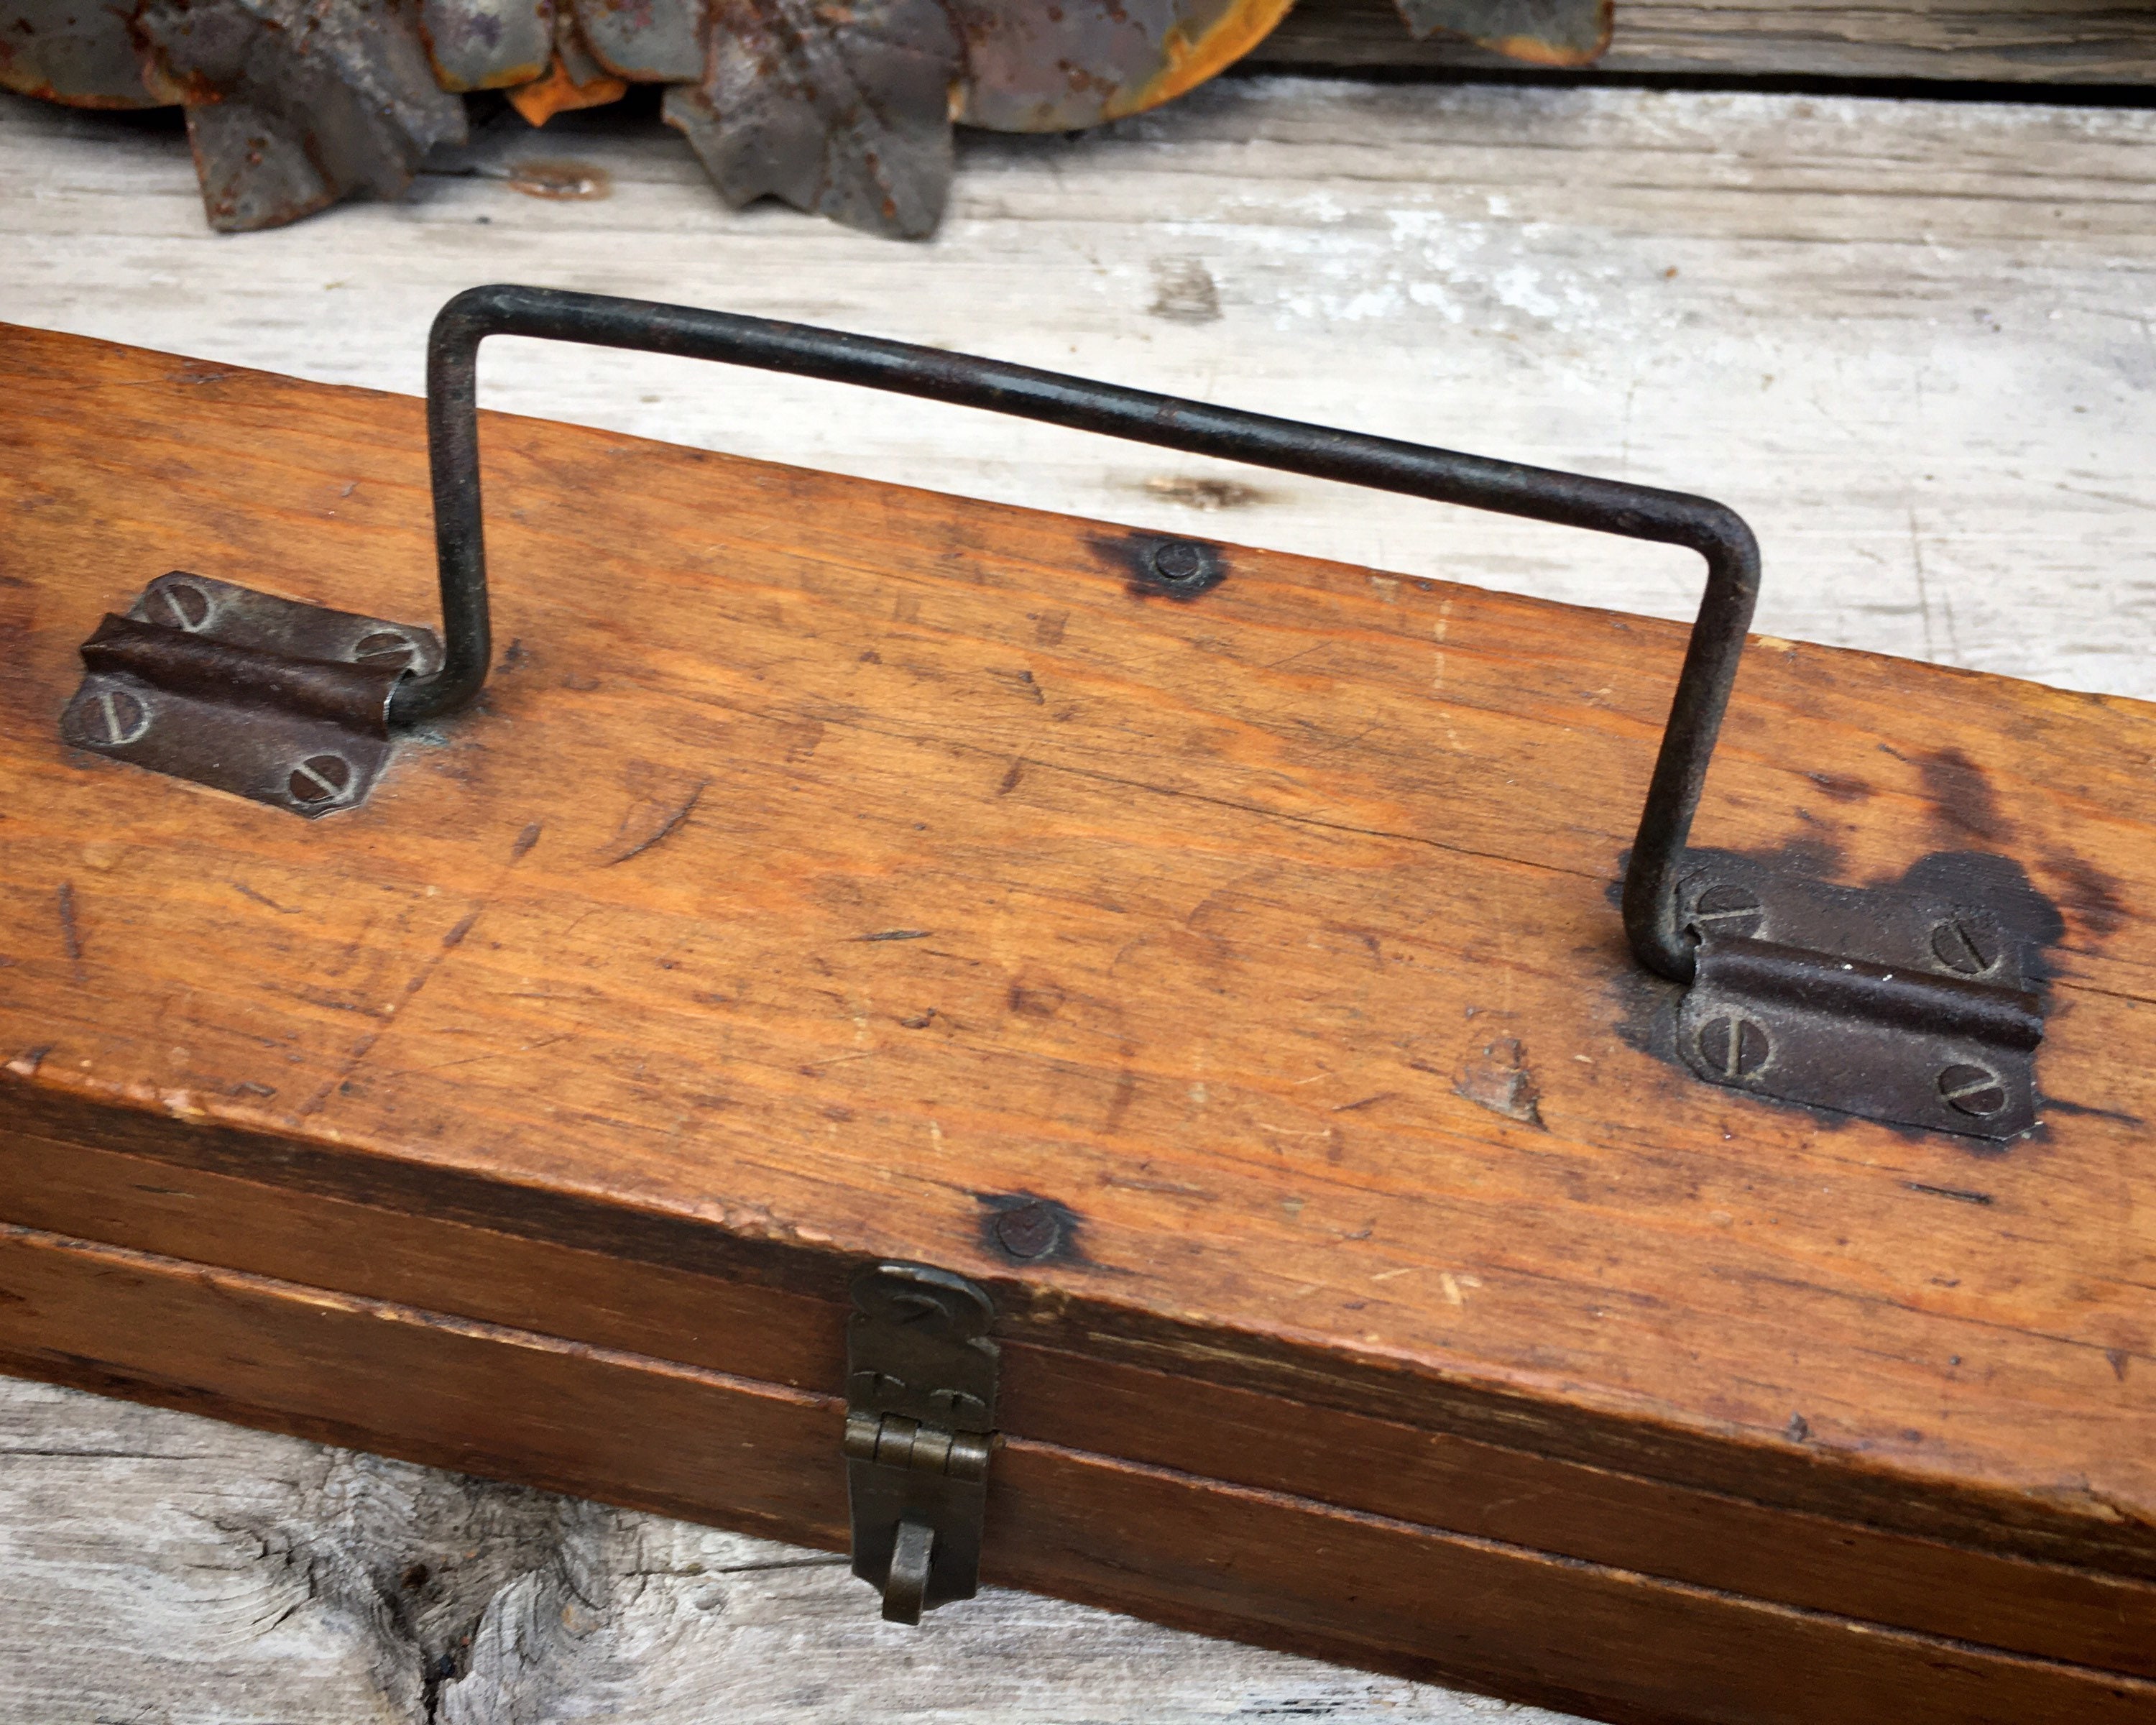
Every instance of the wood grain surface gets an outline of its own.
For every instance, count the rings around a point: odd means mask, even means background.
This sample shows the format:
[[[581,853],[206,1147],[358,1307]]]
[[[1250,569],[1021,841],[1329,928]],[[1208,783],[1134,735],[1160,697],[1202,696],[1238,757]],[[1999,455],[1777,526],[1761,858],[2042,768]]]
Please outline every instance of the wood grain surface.
[[[1182,603],[1132,583],[1129,539],[1080,523],[533,424],[496,421],[489,444],[505,654],[484,711],[418,740],[367,807],[317,828],[31,741],[74,680],[66,616],[107,608],[114,564],[176,562],[228,579],[280,562],[327,603],[424,615],[428,536],[415,404],[21,331],[7,340],[13,499],[33,580],[16,579],[5,865],[16,948],[0,978],[25,1132],[194,1163],[284,1163],[300,1187],[603,1253],[641,1234],[608,1289],[634,1292],[652,1260],[824,1302],[825,1320],[774,1329],[715,1318],[706,1343],[726,1368],[798,1382],[827,1366],[845,1266],[864,1253],[923,1258],[990,1278],[1014,1340],[1014,1402],[1040,1381],[1091,1403],[1107,1368],[1145,1364],[1209,1383],[1764,1502],[2109,1571],[2154,1568],[2132,1522],[2148,1486],[2134,1275],[2145,1244],[2090,1178],[2144,1139],[2145,1074],[2119,1055],[2148,997],[2146,709],[1779,642],[1753,655],[1702,822],[1725,845],[1873,878],[1931,851],[2012,844],[2064,917],[2044,1082],[2056,1106],[2037,1157],[1840,1122],[1708,1090],[1650,1051],[1665,995],[1624,953],[1607,898],[1681,641],[1674,628],[1230,548],[1223,585]],[[1152,1396],[1092,1427],[1100,1450],[1194,1466]],[[1052,1252],[1015,1263],[992,1224],[1018,1200],[1049,1202],[1064,1219]],[[1355,1458],[1322,1452],[1301,1494],[1354,1503]],[[471,1317],[501,1269],[479,1251],[444,1306]],[[52,1199],[69,1232],[105,1236],[69,1189]],[[305,1282],[335,1286],[340,1261],[299,1255]],[[1495,1096],[1476,1075],[1495,1060],[1524,1085]],[[271,1236],[275,1200],[236,1216]]]
[[[1368,90],[1276,81],[1219,87],[1152,119],[1074,142],[971,140],[953,226],[930,253],[868,245],[773,211],[719,211],[670,138],[594,125],[536,140],[490,135],[465,177],[429,177],[413,205],[356,207],[263,244],[236,248],[201,233],[183,139],[23,103],[0,104],[8,154],[0,283],[15,316],[236,360],[409,389],[432,305],[511,256],[557,281],[798,314],[1411,435],[1458,439],[1471,418],[1488,446],[1728,495],[1763,527],[1770,558],[1764,627],[2122,692],[2156,693],[2149,669],[2148,409],[2137,322],[2148,279],[2147,116],[2044,109],[1586,92]],[[510,347],[489,357],[490,401],[868,472],[1238,536],[1675,616],[1689,603],[1690,573],[1622,555],[1589,566],[1506,523],[1396,514],[1383,499],[1345,511],[1323,490],[1065,444],[957,414],[932,424],[828,413],[825,397]],[[192,1584],[167,1546],[135,1552],[120,1531],[168,1512],[167,1451],[189,1453],[185,1501],[249,1500],[320,1466],[369,1468],[166,1415],[9,1389],[26,1426],[5,1476],[31,1494],[20,1537],[40,1542],[4,1649],[33,1718],[66,1718],[70,1684],[173,1705],[167,1645],[204,1661],[187,1717],[236,1717],[234,1695],[280,1692],[286,1716],[354,1717],[288,1678],[287,1639],[178,1603]],[[1004,1594],[988,1615],[938,1625],[928,1661],[943,1705],[993,1717],[1188,1717],[1291,1710],[1450,1719],[1473,1702],[1152,1632],[1131,1622]],[[798,1668],[810,1707],[850,1717],[873,1626],[842,1579],[811,1567],[755,1593],[737,1660],[668,1659],[686,1579],[630,1575],[596,1631],[498,1640],[500,1661],[443,1702],[506,1719],[631,1693],[656,1718],[763,1697]],[[238,1517],[204,1517],[186,1537],[270,1623],[291,1604]],[[305,1548],[389,1563],[401,1527],[336,1497],[292,1510]],[[507,166],[539,144],[606,169],[615,194],[600,204],[548,205],[510,190]],[[376,1644],[335,1602],[300,1606],[316,1642],[364,1666]],[[73,1660],[38,1590],[49,1580],[101,1626],[95,1664]],[[62,1511],[87,1466],[112,1508]],[[418,1493],[489,1503],[488,1489],[449,1480]],[[650,1541],[722,1538],[623,1517]],[[79,1428],[111,1459],[69,1460]],[[547,1542],[532,1542],[533,1573],[552,1587]],[[1727,384],[1749,367],[1762,403]]]
[[[2101,0],[1887,0],[1859,6],[1845,0],[1736,0],[1734,3],[1666,3],[1666,0],[1618,0],[1609,48],[1587,74],[1681,74],[1709,79],[1790,78],[1959,80],[2102,85],[2144,85],[2156,81],[2156,19],[2147,8]],[[1372,69],[1409,68],[1469,73],[1517,68],[1517,63],[1455,38],[1410,39],[1390,0],[1303,0],[1250,57],[1249,65]]]

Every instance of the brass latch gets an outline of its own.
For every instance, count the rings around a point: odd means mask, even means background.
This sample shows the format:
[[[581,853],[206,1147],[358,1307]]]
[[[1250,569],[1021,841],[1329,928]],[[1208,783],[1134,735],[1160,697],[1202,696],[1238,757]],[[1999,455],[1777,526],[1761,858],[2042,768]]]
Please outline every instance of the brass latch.
[[[917,1625],[924,1610],[977,1592],[989,1460],[993,1448],[998,1348],[986,1335],[994,1309],[984,1292],[963,1276],[927,1266],[887,1262],[857,1273],[850,1287],[856,1310],[848,1322],[848,1416],[844,1440],[850,1512],[853,1574],[881,1589],[886,1620]]]

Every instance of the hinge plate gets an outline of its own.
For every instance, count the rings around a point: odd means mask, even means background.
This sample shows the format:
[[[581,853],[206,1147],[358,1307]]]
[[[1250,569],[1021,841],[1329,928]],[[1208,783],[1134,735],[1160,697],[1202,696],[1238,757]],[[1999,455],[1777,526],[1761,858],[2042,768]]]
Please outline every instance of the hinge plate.
[[[2041,1002],[2025,988],[2022,941],[1986,907],[1886,891],[1837,886],[1727,859],[1688,878],[1680,890],[1680,919],[1698,937],[1697,968],[1677,1019],[1679,1052],[1697,1076],[1715,1083],[1886,1122],[2005,1141],[2035,1126],[2035,1051],[2043,1035]]]
[[[108,615],[81,649],[87,674],[61,719],[61,736],[71,745],[311,817],[357,806],[370,792],[392,752],[386,715],[390,693],[406,675],[431,675],[443,660],[439,639],[429,629],[327,609],[177,570],[151,582],[124,616]]]
[[[854,1574],[883,1591],[886,1619],[916,1624],[922,1611],[951,1600],[972,1598],[977,1590],[988,1461],[993,1448],[999,1349],[987,1335],[994,1310],[984,1291],[963,1276],[925,1266],[883,1262],[861,1270],[850,1284],[855,1310],[849,1321],[846,1454]]]

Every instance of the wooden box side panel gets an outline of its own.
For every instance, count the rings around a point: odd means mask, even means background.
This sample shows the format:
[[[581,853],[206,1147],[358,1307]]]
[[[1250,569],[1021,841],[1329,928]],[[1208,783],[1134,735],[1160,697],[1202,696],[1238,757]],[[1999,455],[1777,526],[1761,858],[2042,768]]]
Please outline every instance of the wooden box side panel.
[[[1583,1563],[1024,1440],[1009,1440],[994,1462],[986,1576],[1202,1627],[1457,1681],[1620,1720],[1715,1719],[1733,1725],[1798,1725],[1800,1720],[2013,1722],[2052,1717],[2108,1725],[2147,1717],[2156,1685],[2059,1662],[2025,1659]],[[10,1368],[323,1438],[839,1548],[844,1547],[839,1403],[627,1354],[24,1230],[0,1230],[0,1355]]]
[[[1005,1343],[1001,1420],[1007,1433],[1470,1535],[1743,1595],[2156,1678],[2156,1586],[2055,1563],[2039,1563],[1564,1461],[1559,1458],[1021,1343]],[[382,1300],[825,1395],[843,1381],[843,1306],[788,1291],[665,1268],[0,1128],[0,1221]]]

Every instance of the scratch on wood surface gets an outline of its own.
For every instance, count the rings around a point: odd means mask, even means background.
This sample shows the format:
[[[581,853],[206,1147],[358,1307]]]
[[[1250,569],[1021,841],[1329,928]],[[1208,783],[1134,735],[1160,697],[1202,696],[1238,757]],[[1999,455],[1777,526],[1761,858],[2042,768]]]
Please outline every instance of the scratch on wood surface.
[[[1909,1190],[1978,1205],[1990,1206],[1994,1201],[1992,1194],[1969,1189],[1945,1188],[1914,1181],[1904,1182]]]
[[[521,860],[536,844],[542,834],[542,824],[533,821],[524,827],[512,846],[510,860],[513,863]]]
[[[1539,1091],[1522,1043],[1515,1038],[1502,1038],[1487,1045],[1479,1057],[1471,1058],[1464,1066],[1453,1084],[1456,1094],[1500,1116],[1543,1130],[1548,1130],[1539,1112]]]
[[[895,928],[865,933],[848,938],[850,943],[902,942],[929,937],[934,931],[902,928]]]
[[[230,883],[237,892],[249,900],[279,913],[288,916],[299,914],[297,908],[285,906],[242,882],[235,880]]]
[[[634,806],[624,818],[622,829],[617,834],[617,841],[625,845],[604,859],[604,865],[613,866],[644,854],[668,839],[685,824],[697,806],[710,780],[700,779],[679,803],[660,812],[656,824],[641,837],[629,841],[627,837],[632,820],[639,813],[649,810],[653,805],[646,802]]]
[[[407,982],[402,993],[382,1011],[378,1025],[367,1034],[335,1073],[297,1111],[300,1117],[309,1117],[323,1107],[331,1096],[345,1088],[393,1023],[401,1009],[422,991],[449,953],[459,945],[480,919],[485,907],[483,903],[461,918],[446,932],[419,969]]]
[[[64,882],[56,889],[56,903],[64,952],[70,964],[74,981],[80,983],[85,980],[84,951],[77,918],[74,892],[71,883]]]

